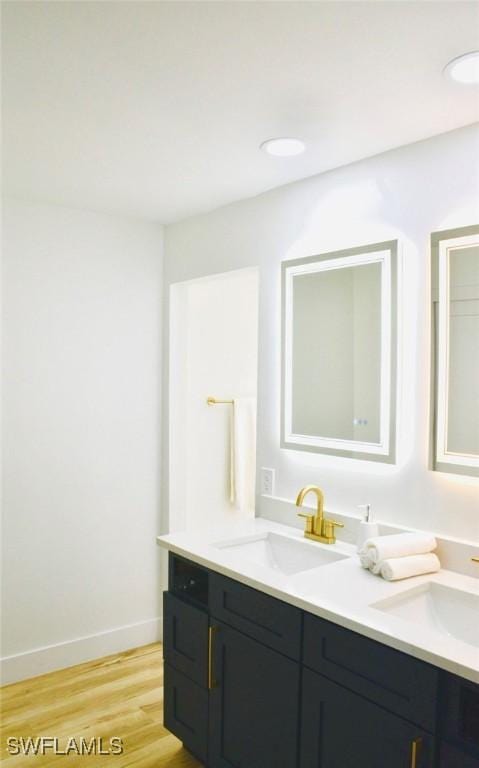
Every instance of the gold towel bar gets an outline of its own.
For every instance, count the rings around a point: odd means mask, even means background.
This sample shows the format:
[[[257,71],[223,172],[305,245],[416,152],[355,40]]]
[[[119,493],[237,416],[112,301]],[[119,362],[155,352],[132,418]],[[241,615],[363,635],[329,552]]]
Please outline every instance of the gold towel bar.
[[[233,400],[224,400],[215,398],[211,396],[207,398],[207,403],[209,406],[217,404],[233,404]]]

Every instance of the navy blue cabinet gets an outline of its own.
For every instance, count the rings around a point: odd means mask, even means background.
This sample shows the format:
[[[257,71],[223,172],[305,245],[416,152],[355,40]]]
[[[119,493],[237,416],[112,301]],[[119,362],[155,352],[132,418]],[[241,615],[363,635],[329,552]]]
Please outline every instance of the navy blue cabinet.
[[[479,686],[449,674],[419,660],[308,613],[176,555],[170,554],[169,590],[164,597],[164,652],[165,658],[164,723],[207,768],[479,768]]]
[[[208,572],[184,559],[170,557],[170,582],[171,592],[164,593],[163,613],[164,629],[164,725],[181,740],[186,748],[207,765],[208,759],[208,719],[209,623],[207,595]]]
[[[300,682],[300,667],[298,662],[290,659],[224,624],[218,624],[214,633],[213,686],[210,692],[209,721],[209,765],[213,768],[293,768],[297,763],[299,686]]]
[[[210,588],[210,612],[212,616],[271,648],[294,659],[299,659],[301,651],[301,636],[302,612],[297,608],[219,574],[211,573]]]
[[[173,667],[165,662],[164,669],[164,725],[183,742],[184,746],[206,764],[208,751],[208,691],[192,681]]]
[[[456,676],[444,673],[441,677],[440,714],[440,730],[443,741],[441,745],[440,758],[440,768],[479,768],[479,686]]]
[[[440,749],[439,768],[479,768],[479,759],[472,756],[468,753],[452,746],[446,742],[441,742]]]
[[[208,624],[208,614],[166,592],[164,598],[164,650],[165,660],[172,666],[199,685],[205,687],[207,683]]]
[[[404,720],[348,690],[305,668],[303,675],[301,729],[300,768],[391,768],[433,768],[433,737],[422,729]]]
[[[303,663],[315,671],[371,701],[381,706],[388,711],[417,724],[431,732],[435,730],[439,673],[437,668],[318,617],[306,613],[304,621]]]

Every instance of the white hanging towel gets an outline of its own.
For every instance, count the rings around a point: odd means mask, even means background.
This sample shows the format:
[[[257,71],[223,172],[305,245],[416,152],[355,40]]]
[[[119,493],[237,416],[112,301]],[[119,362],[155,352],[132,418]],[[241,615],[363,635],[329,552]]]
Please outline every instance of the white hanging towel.
[[[230,489],[230,500],[238,511],[254,511],[255,503],[256,444],[256,398],[247,397],[233,399],[231,433]]]

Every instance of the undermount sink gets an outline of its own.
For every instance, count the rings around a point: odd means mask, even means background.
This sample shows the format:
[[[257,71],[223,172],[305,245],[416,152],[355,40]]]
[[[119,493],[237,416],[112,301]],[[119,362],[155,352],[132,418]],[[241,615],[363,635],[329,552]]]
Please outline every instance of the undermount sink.
[[[268,532],[252,537],[248,537],[216,543],[216,547],[224,551],[226,550],[247,560],[287,575],[291,575],[329,564],[347,557],[347,556],[313,543],[305,542],[272,532]]]
[[[431,582],[427,583],[371,605],[370,607],[406,620],[415,624],[419,631],[423,629],[431,629],[444,635],[456,638],[475,647],[479,647],[479,595]]]

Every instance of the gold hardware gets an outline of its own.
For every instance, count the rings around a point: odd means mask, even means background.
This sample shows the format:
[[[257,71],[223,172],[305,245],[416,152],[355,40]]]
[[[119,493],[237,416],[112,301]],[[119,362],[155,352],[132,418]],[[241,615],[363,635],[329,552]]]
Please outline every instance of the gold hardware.
[[[411,742],[411,759],[410,768],[417,768],[417,759],[419,755],[422,744],[422,738],[418,737]]]
[[[233,404],[233,400],[227,400],[219,399],[209,396],[207,399],[207,405],[211,406],[217,404]]]
[[[305,496],[311,492],[315,493],[317,500],[317,510],[316,515],[312,514],[299,513],[297,515],[306,519],[304,536],[313,540],[322,542],[328,544],[334,544],[336,540],[334,529],[335,527],[344,528],[343,524],[330,519],[324,518],[324,496],[322,491],[319,487],[311,485],[303,488],[299,493],[296,500],[296,504],[298,507],[302,506]]]
[[[324,496],[322,490],[316,486],[310,485],[301,489],[297,496],[296,503],[297,506],[301,506],[303,502],[306,495],[311,492],[315,493],[317,500],[317,513],[316,517],[323,518]]]
[[[477,563],[479,563],[479,557],[471,557],[471,561]]]
[[[298,516],[303,518],[306,520],[305,527],[305,536],[306,534],[307,533],[312,534],[313,532],[313,525],[314,515],[310,514],[300,513],[298,513]]]
[[[334,529],[336,527],[343,528],[344,526],[342,523],[328,519],[323,520],[323,527],[324,535],[329,538],[335,538]]]
[[[217,684],[214,678],[213,669],[213,647],[214,635],[217,630],[217,626],[209,626],[208,631],[208,689],[210,690],[214,688]]]

